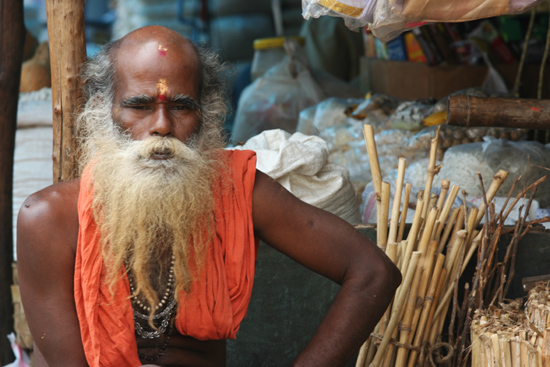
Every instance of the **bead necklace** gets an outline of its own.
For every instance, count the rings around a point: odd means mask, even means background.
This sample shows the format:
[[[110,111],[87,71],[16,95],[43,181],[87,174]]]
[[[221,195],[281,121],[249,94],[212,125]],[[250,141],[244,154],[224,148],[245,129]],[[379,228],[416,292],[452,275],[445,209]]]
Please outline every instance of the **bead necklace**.
[[[163,296],[155,307],[155,311],[162,307],[167,303],[172,292],[172,287],[174,283],[174,270],[175,258],[172,254],[171,260],[171,264],[167,283],[167,287],[165,291]],[[143,302],[136,296],[132,297],[132,302],[146,312],[150,312],[151,307],[147,305]],[[129,284],[130,286],[131,294],[135,294],[135,289],[132,278],[131,276],[128,276]]]
[[[148,320],[151,307],[137,298],[137,296],[132,297],[132,304],[148,313],[144,314],[135,309],[133,312],[134,315],[135,331],[140,337],[148,339],[158,338],[165,334],[169,334],[170,326],[177,302],[173,295],[174,277],[174,272],[173,268],[175,263],[175,258],[172,254],[171,263],[167,284],[167,287],[162,297],[157,305],[155,305],[155,313],[166,305],[166,307],[161,311],[152,315],[152,320],[160,320],[160,326],[152,331],[146,330],[139,320]],[[132,277],[128,273],[128,277],[131,294],[135,294],[135,289]]]

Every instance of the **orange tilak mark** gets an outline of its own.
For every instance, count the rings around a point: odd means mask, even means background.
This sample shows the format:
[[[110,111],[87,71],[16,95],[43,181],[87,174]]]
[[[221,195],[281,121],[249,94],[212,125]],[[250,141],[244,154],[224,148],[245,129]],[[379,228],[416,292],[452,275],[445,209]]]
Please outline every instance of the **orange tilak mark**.
[[[166,79],[159,79],[159,81],[157,83],[157,88],[158,98],[163,101],[167,100],[165,95],[168,90],[168,85]]]
[[[167,51],[168,49],[164,47],[160,44],[159,44],[158,48],[160,56],[166,56]]]
[[[535,112],[541,112],[542,110],[542,108],[540,107],[530,107],[531,110]]]

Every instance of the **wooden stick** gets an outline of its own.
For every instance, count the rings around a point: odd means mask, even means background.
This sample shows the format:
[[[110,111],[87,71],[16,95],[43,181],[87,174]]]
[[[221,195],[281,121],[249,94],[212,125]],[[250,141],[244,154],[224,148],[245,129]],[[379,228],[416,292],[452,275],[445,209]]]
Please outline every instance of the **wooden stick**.
[[[381,205],[377,205],[377,209],[381,209],[377,211],[377,246],[386,251],[387,241],[388,212],[389,208],[390,184],[386,182],[382,182],[381,187],[381,195],[376,194],[379,201]]]
[[[372,342],[372,338],[370,336],[362,345],[361,347],[357,358],[355,367],[364,367],[368,352],[370,343]]]
[[[443,207],[447,193],[448,193],[450,185],[450,181],[447,179],[443,179],[441,182],[441,186],[440,193],[436,206],[442,211]]]
[[[397,306],[391,317],[388,327],[379,346],[374,358],[369,367],[379,367],[384,355],[391,338],[391,335],[399,320],[405,301],[406,292],[402,292],[395,303]],[[409,289],[411,285],[416,269],[420,255],[419,251],[415,251],[411,256],[410,263],[408,267],[408,271],[405,277],[402,285],[404,289]]]
[[[401,213],[400,218],[400,222],[398,234],[397,238],[397,242],[401,242],[403,238],[405,228],[409,202],[412,186],[410,183],[406,183],[405,186],[405,195],[403,201]]]
[[[437,235],[439,236],[448,218],[449,213],[451,210],[459,190],[459,186],[457,186],[453,185],[448,195],[444,205],[443,208],[438,207],[441,211],[439,216],[438,218],[440,221],[440,228],[437,229]]]
[[[403,158],[399,158],[398,169],[398,174],[395,186],[394,200],[393,202],[391,216],[390,228],[388,236],[388,243],[396,242],[398,228],[399,218],[399,209],[401,204],[401,200],[403,185],[404,178],[406,166],[406,160]]]
[[[473,237],[473,233],[475,229],[479,223],[477,220],[478,214],[479,213],[477,208],[473,206],[470,210],[469,216],[468,217],[466,230],[468,231],[468,235],[466,239],[466,244],[468,245]]]
[[[503,360],[502,362],[501,358],[500,347],[499,339],[497,334],[491,334],[490,338],[491,340],[493,350],[493,354],[495,363],[495,367],[506,367],[502,365]]]
[[[441,223],[439,219],[436,218],[432,232],[431,240],[436,241],[438,242],[439,245],[438,229],[439,228]],[[437,209],[439,216],[439,210],[436,205],[433,207]]]
[[[428,247],[426,256],[422,265],[423,269],[422,277],[420,286],[417,292],[417,298],[415,304],[415,309],[413,319],[411,325],[411,331],[408,339],[406,343],[410,345],[413,341],[413,338],[416,331],[421,313],[424,306],[424,299],[426,295],[427,289],[433,273],[433,268],[435,261],[435,251],[437,250],[438,242],[436,241],[431,241]]]
[[[407,244],[407,243],[406,239],[405,241],[401,241],[398,246],[398,260],[397,265],[400,271],[402,271],[404,265],[406,248]]]
[[[462,271],[463,272],[474,253],[477,249],[480,241],[481,241],[482,231],[480,231],[472,241],[467,253],[463,262],[461,274],[459,274],[462,275]]]
[[[456,241],[453,245],[453,251],[455,258],[451,260],[448,259],[451,257],[447,257],[445,267],[448,271],[449,280],[450,279],[454,280],[455,276],[460,276],[462,266],[458,266],[458,269],[452,273],[450,269],[455,270],[454,264],[457,264],[457,258],[456,254],[458,254],[460,249],[464,246],[465,238],[466,234],[464,231],[460,231],[457,235]],[[435,312],[434,319],[438,317],[441,312],[443,308],[445,303],[449,300],[454,288],[448,282],[444,296],[440,302],[438,307]]]
[[[388,344],[386,354],[383,361],[382,367],[393,367],[395,356],[394,349],[395,351],[395,346],[393,343],[389,343],[391,344]],[[397,326],[393,331],[391,338],[391,340],[397,340],[397,337],[399,332],[399,328]]]
[[[407,343],[409,333],[411,332],[411,323],[413,319],[418,289],[422,280],[423,268],[420,263],[422,258],[422,255],[415,272],[413,281],[409,289],[408,295],[405,306],[405,310],[399,326],[400,330],[399,342],[403,344]],[[405,367],[405,359],[408,352],[407,348],[399,347],[395,367]]]
[[[453,229],[455,225],[456,220],[461,208],[455,208],[451,213],[450,217],[448,219],[447,225],[445,226],[445,230],[442,237],[440,238],[440,242],[439,244],[437,253],[442,253],[442,252],[445,247],[448,238],[450,233]]]
[[[512,361],[512,367],[521,367],[521,343],[519,337],[516,336],[511,339],[511,350],[513,358]]]
[[[0,125],[0,175],[2,179],[0,183],[0,280],[0,365],[4,366],[12,362],[13,355],[7,335],[14,331],[14,308],[11,290],[13,272],[12,265],[14,255],[13,248],[13,193],[14,153],[17,125],[17,113],[25,34],[23,1],[13,0],[2,0],[0,4]]]
[[[53,125],[54,135],[54,146],[52,156],[54,182],[63,181],[76,177],[78,173],[77,166],[77,138],[75,132],[76,117],[83,100],[82,84],[79,75],[79,67],[86,59],[86,47],[84,27],[84,1],[70,1],[46,0],[48,34],[50,42],[50,59],[52,78]]]
[[[487,202],[492,201],[497,192],[504,182],[508,175],[508,171],[500,170],[493,176],[493,180],[487,192],[486,196]],[[486,206],[484,201],[479,207],[479,208],[475,222],[475,227],[478,226],[482,218],[485,213]]]
[[[422,215],[423,200],[419,199],[417,202],[417,206],[415,212],[412,225],[407,238],[407,245],[405,251],[403,264],[402,275],[404,276],[408,270],[409,260],[413,251],[415,250],[416,240],[422,222],[421,213]],[[401,288],[401,285],[398,289],[398,293]]]
[[[427,324],[426,322],[430,313],[431,308],[432,308],[440,277],[442,273],[445,256],[442,254],[438,254],[429,289],[425,297],[424,305],[416,333],[412,344],[414,348],[420,347]],[[417,349],[412,349],[408,359],[408,367],[414,367],[418,353]]]
[[[371,173],[375,190],[375,193],[380,193],[381,191],[382,178],[380,169],[378,156],[374,136],[374,131],[372,125],[366,124],[363,127],[363,132],[366,145],[367,153],[369,158]]]
[[[505,367],[512,367],[511,347],[510,346],[509,336],[505,335],[499,335],[498,339],[499,345],[500,354],[500,358],[502,362],[502,366]]]
[[[430,151],[429,161],[427,173],[427,178],[425,186],[423,199],[425,203],[428,203],[431,195],[431,190],[434,176],[436,173],[436,169],[435,167],[436,163],[437,147],[439,136],[441,126],[439,126],[436,132],[435,137],[431,138],[431,142]],[[426,218],[428,211],[428,207],[424,207],[422,218]]]
[[[430,208],[435,207],[437,208],[438,197],[435,193],[431,193],[430,195],[430,199],[429,206]],[[437,217],[436,218],[437,220]]]
[[[528,186],[528,187],[517,194],[514,200],[510,206],[508,208],[505,214],[504,214],[502,218],[503,223],[507,218],[508,216],[515,206],[516,203],[529,191],[540,184],[545,181],[547,176],[544,176],[532,184]]]
[[[445,284],[446,284],[445,280],[448,276],[447,269],[443,268],[441,272],[441,277],[437,282],[437,286],[433,304],[429,313],[426,323],[426,325],[430,325],[431,329],[426,332],[422,339],[421,345],[430,340],[431,340],[431,333],[434,328],[434,326],[437,322],[433,323],[435,311],[443,292]]]
[[[388,257],[394,264],[397,262],[398,244],[396,243],[388,243],[387,249],[386,253]]]
[[[432,207],[430,211],[429,215],[425,223],[425,226],[418,246],[418,250],[425,256],[428,245],[430,241],[435,222],[438,212],[437,207]]]
[[[466,210],[465,205],[461,205],[459,214],[454,226],[453,229],[450,239],[448,242],[448,245],[451,246],[453,245],[456,239],[456,236],[459,230],[462,230],[464,225],[466,221],[465,222],[464,218],[466,214]],[[449,251],[449,249],[446,250]]]

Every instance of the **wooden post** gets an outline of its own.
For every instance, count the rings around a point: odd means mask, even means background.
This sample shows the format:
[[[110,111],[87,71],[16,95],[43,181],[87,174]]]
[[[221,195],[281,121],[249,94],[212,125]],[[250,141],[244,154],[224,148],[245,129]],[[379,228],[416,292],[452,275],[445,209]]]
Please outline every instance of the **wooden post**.
[[[54,182],[64,181],[76,177],[78,173],[77,168],[77,143],[74,128],[77,114],[82,102],[82,91],[80,79],[78,75],[80,66],[86,59],[86,54],[84,20],[84,11],[85,1],[79,0],[46,0],[48,32],[50,47],[52,78],[53,126],[54,139],[53,144],[53,178]]]
[[[23,0],[0,0],[0,178],[0,239],[0,365],[5,365],[13,361],[13,357],[7,335],[13,331],[13,309],[11,293],[13,250],[12,219],[12,190],[14,155],[15,137],[20,78],[25,32],[23,17]]]
[[[450,125],[466,127],[488,126],[489,127],[503,127],[533,129],[550,129],[550,100],[524,99],[494,98],[486,98],[463,95],[449,96],[447,115],[447,123]]]

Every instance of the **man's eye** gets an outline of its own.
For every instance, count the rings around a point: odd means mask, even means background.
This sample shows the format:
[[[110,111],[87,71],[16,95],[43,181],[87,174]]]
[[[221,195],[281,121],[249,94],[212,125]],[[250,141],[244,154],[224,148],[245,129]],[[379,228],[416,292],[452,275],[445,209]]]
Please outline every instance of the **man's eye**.
[[[127,107],[134,110],[143,110],[147,109],[147,107],[142,105],[131,105]]]
[[[172,108],[175,110],[181,111],[190,109],[190,107],[186,105],[176,105]]]

